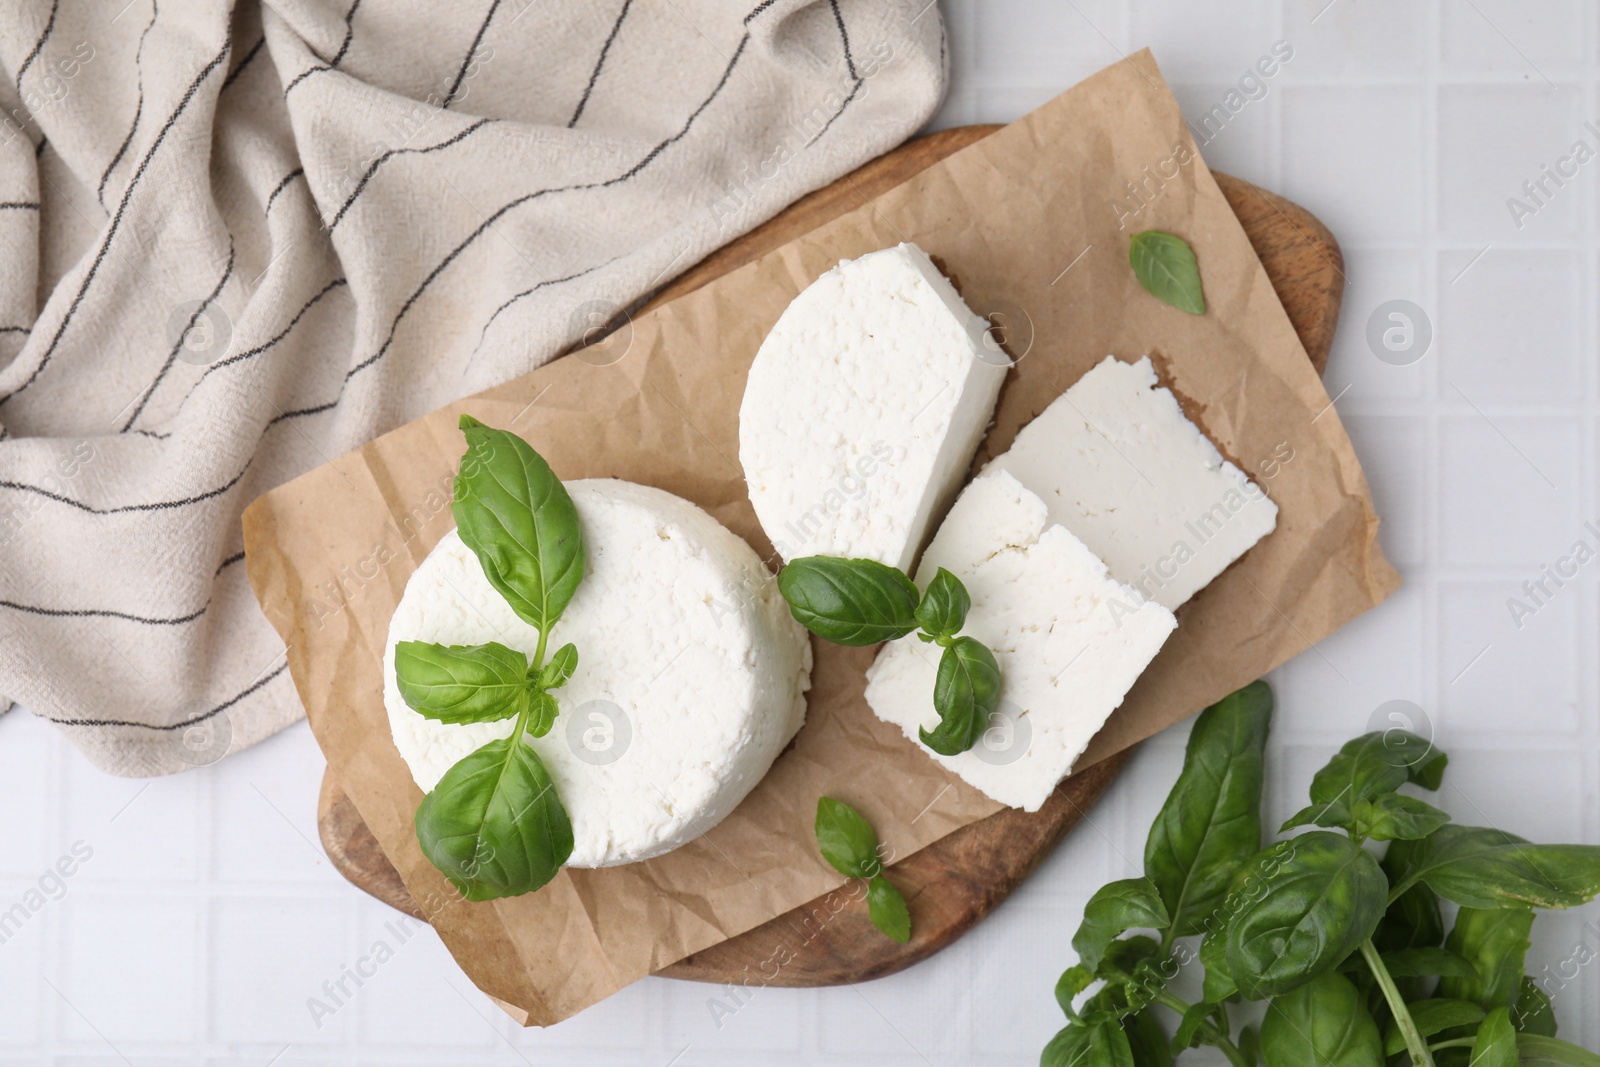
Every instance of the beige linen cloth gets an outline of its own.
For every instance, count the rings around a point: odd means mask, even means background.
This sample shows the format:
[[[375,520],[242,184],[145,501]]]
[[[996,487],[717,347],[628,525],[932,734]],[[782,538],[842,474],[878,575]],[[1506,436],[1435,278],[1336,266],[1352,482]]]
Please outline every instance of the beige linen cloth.
[[[0,708],[14,701],[59,724],[98,766],[122,776],[171,773],[252,744],[302,716],[279,640],[258,610],[242,564],[240,513],[254,496],[444,403],[535,368],[783,205],[902,141],[933,114],[946,85],[945,31],[930,0],[272,0],[11,0],[0,12],[0,518]]]

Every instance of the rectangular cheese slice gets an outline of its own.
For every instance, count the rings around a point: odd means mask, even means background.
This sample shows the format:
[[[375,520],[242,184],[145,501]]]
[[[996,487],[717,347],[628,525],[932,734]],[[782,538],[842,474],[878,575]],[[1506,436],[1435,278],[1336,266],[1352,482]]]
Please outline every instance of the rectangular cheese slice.
[[[974,480],[960,495],[923,556],[916,581],[923,588],[941,565],[962,579],[973,602],[962,631],[994,650],[1002,676],[1001,702],[987,732],[971,750],[950,758],[922,750],[989,796],[1010,806],[1038,810],[1177,625],[1171,611],[1109,577],[1104,563],[1067,529],[1050,523],[1045,503],[1006,471],[994,469]],[[868,671],[866,697],[874,712],[918,742],[918,728],[937,725],[932,694],[941,647],[911,636],[886,644]]]
[[[1176,609],[1275,527],[1278,506],[1236,466],[1227,461],[1182,411],[1170,390],[1160,387],[1148,357],[1128,365],[1108,356],[1020,431],[1011,449],[991,462],[986,469],[1007,471],[1047,503],[1050,521],[1067,528],[1107,564],[1111,576],[1168,608]]]
[[[989,324],[969,309],[926,254],[914,245],[904,244],[839,263],[793,299],[764,341],[750,369],[740,411],[740,458],[755,513],[782,560],[818,554],[867,558],[909,570],[934,518],[947,507],[962,483],[991,416],[1010,359],[986,332]]]

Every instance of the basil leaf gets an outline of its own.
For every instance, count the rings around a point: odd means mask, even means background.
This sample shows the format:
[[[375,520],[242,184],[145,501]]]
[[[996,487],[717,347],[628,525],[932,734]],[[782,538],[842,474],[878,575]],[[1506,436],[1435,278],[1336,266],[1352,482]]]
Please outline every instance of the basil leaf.
[[[922,630],[935,637],[954,637],[961,629],[971,605],[970,596],[959,579],[945,568],[939,567],[915,611],[915,620]]]
[[[400,641],[394,650],[397,687],[407,705],[428,719],[455,724],[497,721],[519,714],[527,695],[527,659],[523,654],[494,641],[482,646],[449,646],[417,641]]]
[[[879,874],[882,868],[877,852],[878,841],[875,831],[859,812],[843,802],[825,796],[818,799],[815,823],[815,832],[819,849],[824,859],[845,877],[869,879]]]
[[[1114,1017],[1091,1024],[1072,1023],[1060,1030],[1044,1049],[1040,1059],[1040,1067],[1135,1067],[1128,1038]]]
[[[1206,1001],[1213,1003],[1222,1003],[1237,993],[1238,989],[1227,962],[1226,951],[1226,928],[1206,934],[1201,943],[1198,954],[1204,969],[1203,996]]]
[[[915,585],[902,571],[873,560],[810,556],[791,560],[778,574],[778,586],[795,619],[809,631],[834,643],[849,646],[868,646],[907,635],[918,627],[915,616],[919,595]]]
[[[1095,976],[1089,969],[1079,964],[1074,964],[1063,971],[1055,987],[1055,996],[1064,1013],[1071,1019],[1075,1014],[1072,1006],[1074,999],[1094,982]]]
[[[1299,988],[1274,998],[1262,1022],[1260,1034],[1262,1056],[1272,1067],[1315,1064],[1319,1067],[1374,1067],[1383,1060],[1383,1044],[1378,1027],[1354,984],[1338,972],[1330,972]]]
[[[550,881],[570,856],[575,842],[569,817],[542,762],[532,748],[515,736],[488,743],[454,764],[424,799],[416,812],[415,825],[421,851],[471,902],[529,893]]]
[[[999,701],[1000,678],[998,665],[990,649],[971,637],[959,637],[944,649],[937,671],[933,701],[942,721],[932,733],[919,727],[919,736],[923,744],[941,755],[954,756],[971,748],[982,735]]]
[[[1443,942],[1445,931],[1437,896],[1424,886],[1418,885],[1403,892],[1391,902],[1373,937],[1374,945],[1382,952],[1415,947],[1437,947]],[[1418,843],[1414,841],[1397,840],[1388,847],[1381,865],[1392,886],[1399,883],[1401,873],[1411,861]]]
[[[1442,776],[1444,756],[1425,739],[1401,729],[1371,732],[1346,743],[1327,765],[1316,773],[1310,786],[1310,798],[1314,805],[1343,805],[1352,812],[1358,801],[1392,792],[1404,783],[1422,778],[1438,783],[1435,774]],[[1351,825],[1347,820],[1337,825]]]
[[[1382,961],[1391,977],[1396,979],[1440,976],[1476,980],[1479,972],[1471,961],[1454,951],[1435,947],[1419,947],[1399,950],[1381,954]],[[1351,958],[1352,965],[1365,968],[1365,961],[1357,956]],[[1441,990],[1441,995],[1458,996],[1453,993],[1445,993]]]
[[[1139,935],[1112,941],[1105,947],[1100,966],[1097,970],[1099,978],[1133,978],[1141,968],[1150,969],[1162,959],[1161,949],[1157,942],[1148,936]]]
[[[1169,233],[1152,230],[1133,235],[1130,246],[1130,264],[1136,277],[1147,292],[1187,313],[1201,316],[1206,308],[1196,256],[1190,246],[1182,239]]]
[[[1216,1003],[1204,1000],[1189,1007],[1183,1014],[1170,1044],[1170,1050],[1176,1054],[1198,1046],[1198,1033],[1207,1021],[1209,1016],[1217,1007]]]
[[[1357,836],[1384,841],[1399,839],[1415,840],[1425,838],[1451,819],[1448,814],[1416,798],[1397,793],[1386,793],[1371,799],[1361,799],[1356,802],[1353,814],[1354,828]]]
[[[1514,1005],[1521,996],[1525,965],[1534,913],[1527,909],[1481,909],[1464,907],[1459,911],[1445,947],[1473,964],[1474,974],[1468,977],[1448,976],[1441,981],[1437,995],[1478,1003],[1487,1010]]]
[[[1532,978],[1524,976],[1520,994],[1511,1014],[1517,1029],[1524,1033],[1554,1038],[1557,1033],[1557,1024],[1551,1000]]]
[[[1480,1023],[1485,1017],[1484,1009],[1475,1004],[1458,1000],[1434,998],[1407,1005],[1419,1036],[1426,1038],[1445,1030],[1460,1026],[1468,1026]],[[1385,1037],[1385,1056],[1393,1056],[1406,1048],[1405,1037],[1391,1021]]]
[[[569,642],[556,651],[548,662],[541,668],[537,681],[538,689],[547,690],[564,686],[575,671],[578,663],[578,653],[575,645]]]
[[[1551,1037],[1522,1032],[1517,1038],[1519,1062],[1523,1067],[1600,1067],[1600,1056],[1572,1044]]]
[[[554,697],[547,693],[537,693],[530,697],[530,714],[526,728],[529,735],[535,737],[542,737],[549,733],[559,713],[559,706]]]
[[[1500,1007],[1492,1011],[1479,1027],[1472,1046],[1471,1057],[1471,1067],[1518,1067],[1517,1035],[1511,1021],[1508,1007]]]
[[[1299,810],[1279,827],[1279,833],[1285,833],[1292,829],[1309,825],[1328,828],[1339,828],[1353,826],[1354,818],[1351,807],[1342,800],[1333,803],[1309,805]]]
[[[578,515],[572,500],[543,458],[516,434],[491,428],[464,414],[459,422],[469,444],[457,477],[452,509],[462,541],[475,553],[490,584],[503,595],[518,616],[542,632],[554,624],[577,589],[584,572],[585,553]]]
[[[1241,1030],[1237,1044],[1241,1054],[1244,1058],[1249,1067],[1255,1067],[1260,1059],[1260,1039],[1258,1030],[1254,1026],[1246,1025]]]
[[[1487,909],[1513,907],[1565,908],[1586,903],[1600,891],[1600,845],[1534,845],[1521,838],[1499,830],[1446,824],[1414,847],[1396,885],[1396,893],[1421,882],[1443,897],[1466,907]]]
[[[909,942],[911,930],[911,918],[906,902],[896,887],[880,874],[869,880],[867,896],[869,915],[874,926],[894,941],[903,944]]]
[[[1249,999],[1262,999],[1287,993],[1335,967],[1370,936],[1384,913],[1387,882],[1375,859],[1347,836],[1317,830],[1276,845],[1259,854],[1246,870],[1248,895],[1227,928],[1226,952],[1229,969],[1241,992]]]
[[[1166,910],[1154,885],[1147,878],[1117,880],[1104,886],[1091,897],[1085,907],[1083,920],[1072,941],[1083,965],[1091,970],[1097,970],[1108,946],[1123,933],[1132,928],[1164,928],[1170,923]]]
[[[1138,1067],[1171,1067],[1175,1060],[1167,1038],[1159,1023],[1153,1017],[1148,1009],[1123,1017],[1122,1026],[1129,1043],[1131,1062]]]
[[[1156,885],[1172,921],[1174,937],[1206,932],[1208,919],[1223,905],[1233,874],[1261,848],[1260,810],[1265,742],[1271,721],[1272,695],[1265,682],[1258,681],[1226,697],[1200,713],[1188,740],[1182,771],[1151,828],[1144,854],[1144,874]]]

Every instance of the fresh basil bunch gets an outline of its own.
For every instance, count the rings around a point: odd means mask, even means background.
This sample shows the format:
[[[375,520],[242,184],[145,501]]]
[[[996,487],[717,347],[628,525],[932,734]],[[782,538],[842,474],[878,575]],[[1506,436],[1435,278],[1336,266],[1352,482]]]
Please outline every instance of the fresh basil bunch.
[[[418,807],[414,822],[422,852],[469,900],[480,901],[532,892],[550,881],[572,853],[574,842],[570,819],[537,752],[523,740],[548,734],[560,709],[550,691],[564,686],[577,667],[578,651],[570,642],[546,659],[547,635],[576,591],[584,572],[585,552],[575,505],[546,462],[521,438],[463,415],[459,421],[468,443],[455,484],[452,509],[461,538],[477,557],[489,582],[539,635],[533,659],[494,641],[482,646],[448,646],[411,640],[397,643],[395,669],[399,693],[410,707],[428,718],[455,724],[516,719],[511,736],[484,745],[452,766]]]
[[[1055,994],[1069,1022],[1042,1051],[1041,1067],[1128,1067],[1170,1064],[1184,1050],[1203,1044],[1217,1047],[1235,1067],[1377,1067],[1393,1061],[1424,1067],[1506,1067],[1520,1063],[1600,1067],[1600,1056],[1558,1039],[1551,1001],[1524,970],[1534,907],[1564,908],[1590,901],[1600,890],[1600,845],[1535,845],[1497,829],[1456,826],[1445,812],[1396,790],[1408,783],[1435,791],[1448,759],[1425,739],[1401,730],[1368,733],[1347,743],[1311,781],[1310,804],[1279,828],[1320,827],[1262,848],[1261,797],[1265,746],[1272,710],[1271,692],[1259,680],[1206,709],[1195,722],[1180,776],[1150,830],[1142,877],[1112,882],[1091,897],[1073,943],[1080,960],[1061,975]],[[1170,980],[1197,958],[1204,970],[1201,1001],[1188,1003],[1168,990]],[[1243,999],[1270,1002],[1259,1029],[1245,1025],[1235,1038],[1228,1006]],[[1440,898],[1461,906],[1447,935]],[[1364,845],[1388,841],[1381,863]],[[1158,1007],[1169,1013],[1175,1031],[1169,1039]]]
[[[1000,672],[992,651],[974,638],[958,636],[972,603],[962,582],[942,566],[921,594],[909,577],[898,569],[873,560],[814,556],[793,559],[779,572],[778,585],[796,620],[813,634],[843,646],[867,646],[903,637],[920,630],[919,639],[943,647],[935,681],[934,702],[941,721],[934,731],[919,729],[920,741],[941,755],[953,756],[972,748],[986,729],[1000,697]]]

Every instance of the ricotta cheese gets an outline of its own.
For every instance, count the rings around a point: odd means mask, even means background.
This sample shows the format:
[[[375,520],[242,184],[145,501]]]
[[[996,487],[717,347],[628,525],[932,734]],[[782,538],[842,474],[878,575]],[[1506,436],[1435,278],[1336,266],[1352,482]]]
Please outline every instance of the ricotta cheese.
[[[840,263],[800,293],[779,318],[752,363],[740,413],[740,457],[757,517],[783,560],[814,554],[868,558],[907,570],[913,563],[932,521],[954,498],[990,418],[1010,359],[986,334],[988,324],[968,308],[949,282],[916,245],[903,244]]]
[[[1177,625],[1171,611],[1109,577],[1104,563],[1067,529],[1051,523],[1046,503],[1005,470],[990,470],[971,482],[958,498],[924,554],[916,580],[923,588],[941,565],[961,578],[973,602],[962,631],[993,649],[1002,677],[1001,704],[985,734],[970,751],[949,757],[922,750],[993,799],[1014,807],[1038,810]],[[915,743],[919,726],[932,730],[939,720],[932,701],[940,647],[911,636],[886,644],[867,672],[866,699],[879,718],[899,726]]]
[[[549,636],[550,651],[572,641],[579,650],[578,668],[565,687],[553,691],[561,710],[549,735],[529,740],[549,770],[573,824],[575,843],[569,866],[609,867],[662,854],[702,834],[731,812],[756,784],[803,723],[811,663],[810,643],[777,591],[776,582],[751,548],[700,508],[663,490],[603,478],[566,483],[582,524],[587,553],[585,579]],[[390,624],[384,663],[385,702],[394,741],[420,789],[430,791],[450,766],[483,744],[510,735],[514,721],[456,725],[431,721],[407,707],[394,681],[394,648],[400,639],[466,645],[497,641],[531,656],[539,637],[489,584],[475,556],[452,530],[413,573]]]
[[[1007,470],[1048,505],[1049,521],[1067,528],[1108,565],[1111,576],[1170,609],[1177,608],[1276,527],[1277,505],[1219,452],[1184,414],[1170,390],[1160,387],[1148,357],[1130,365],[1108,356],[1020,431],[1010,451],[992,460],[986,470]]]

